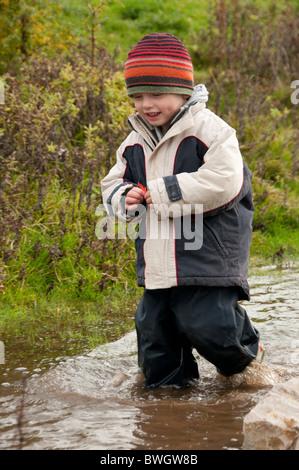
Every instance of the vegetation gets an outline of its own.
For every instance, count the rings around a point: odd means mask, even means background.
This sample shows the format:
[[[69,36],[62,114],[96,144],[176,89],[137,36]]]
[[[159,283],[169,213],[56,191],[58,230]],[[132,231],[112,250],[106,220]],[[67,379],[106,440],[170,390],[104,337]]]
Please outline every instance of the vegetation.
[[[0,62],[6,100],[0,106],[0,292],[1,305],[0,331],[18,337],[27,330],[29,340],[51,345],[65,341],[82,346],[89,346],[132,328],[134,310],[141,293],[135,284],[134,249],[130,239],[99,240],[94,233],[99,218],[95,212],[101,201],[100,181],[114,162],[116,149],[128,132],[127,117],[132,110],[123,82],[123,61],[129,49],[147,32],[166,31],[181,37],[192,54],[197,82],[205,83],[210,93],[209,107],[236,128],[244,158],[252,172],[255,210],[251,266],[275,260],[294,259],[298,256],[298,174],[299,162],[298,107],[291,102],[291,82],[298,79],[299,25],[295,2],[189,1],[185,2],[154,0],[141,4],[135,0],[119,1],[82,1],[2,0],[0,8],[0,19],[3,26],[0,37],[2,55]]]

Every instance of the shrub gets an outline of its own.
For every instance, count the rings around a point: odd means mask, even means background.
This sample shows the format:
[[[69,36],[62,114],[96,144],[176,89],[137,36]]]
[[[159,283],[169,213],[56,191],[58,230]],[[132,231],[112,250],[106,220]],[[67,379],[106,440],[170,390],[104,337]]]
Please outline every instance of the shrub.
[[[253,174],[253,189],[255,205],[254,228],[272,233],[279,226],[284,226],[286,231],[296,229],[298,218],[298,150],[299,146],[298,123],[298,109],[291,102],[291,82],[295,79],[298,72],[299,40],[298,32],[299,20],[290,4],[279,10],[275,7],[265,10],[241,1],[231,2],[219,0],[214,2],[208,27],[202,29],[199,35],[193,39],[193,58],[199,82],[203,78],[210,92],[209,106],[236,129],[243,156]]]
[[[3,77],[5,82],[5,105],[0,105],[0,291],[6,301],[14,302],[19,295],[19,302],[34,301],[39,295],[65,295],[73,298],[96,299],[107,286],[114,285],[116,281],[129,290],[135,288],[134,255],[131,242],[124,240],[98,240],[95,235],[96,208],[101,202],[100,180],[115,162],[115,150],[128,132],[127,117],[132,110],[131,104],[126,95],[122,71],[105,48],[92,47],[92,51],[81,44],[68,49],[64,54],[54,57],[44,48],[44,53],[28,54],[21,66],[14,65]],[[243,156],[252,172],[255,207],[254,230],[262,234],[263,244],[267,235],[290,233],[296,230],[298,217],[298,110],[290,101],[291,85],[298,70],[298,19],[289,5],[280,11],[258,9],[240,1],[230,3],[220,0],[213,2],[208,25],[197,34],[190,34],[186,44],[192,53],[197,81],[206,83],[210,93],[209,107],[236,128]],[[136,9],[137,2],[130,2],[131,8],[125,13],[136,17],[133,21],[142,29],[158,0],[148,3],[148,13]],[[271,250],[276,251],[284,240],[277,236],[271,240]],[[175,7],[169,11],[170,21],[174,19]],[[254,233],[255,249],[259,247],[258,238]],[[183,34],[187,36],[187,30],[182,22]],[[291,247],[294,253],[298,252],[298,247]],[[6,56],[6,70],[10,69]],[[178,27],[174,21],[172,28]]]
[[[116,67],[109,55],[103,50],[98,58],[96,66],[92,67],[81,53],[74,53],[72,59],[49,60],[46,56],[32,57],[22,68],[18,77],[6,75],[5,106],[0,108],[1,145],[2,149],[0,164],[0,215],[1,219],[0,240],[0,271],[2,292],[10,295],[6,288],[20,283],[24,295],[27,290],[29,296],[65,289],[71,296],[94,297],[106,286],[109,280],[116,280],[127,260],[131,261],[130,246],[124,241],[97,240],[95,236],[96,208],[101,203],[100,180],[114,162],[116,149],[127,132],[127,118],[131,107]]]

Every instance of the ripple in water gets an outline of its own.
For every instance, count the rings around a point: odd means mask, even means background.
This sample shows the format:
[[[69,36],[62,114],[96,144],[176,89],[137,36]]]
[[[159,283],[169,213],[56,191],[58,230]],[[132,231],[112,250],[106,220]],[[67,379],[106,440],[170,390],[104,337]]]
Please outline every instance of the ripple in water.
[[[137,347],[135,331],[117,341],[97,348],[88,354],[71,358],[60,357],[46,372],[41,363],[32,374],[27,376],[24,394],[24,406],[21,413],[19,405],[22,394],[22,377],[24,370],[13,370],[7,379],[4,375],[0,392],[0,424],[1,436],[0,449],[16,449],[20,443],[20,427],[22,436],[22,449],[94,449],[117,450],[144,449],[151,450],[164,449],[169,450],[242,449],[243,438],[242,429],[244,417],[250,410],[277,381],[285,381],[297,374],[298,362],[298,279],[296,270],[288,270],[281,273],[274,272],[250,278],[252,300],[243,304],[252,320],[260,331],[266,354],[263,365],[256,364],[231,378],[221,377],[212,365],[198,356],[200,378],[197,384],[189,389],[179,390],[168,388],[148,391],[144,389],[143,380],[137,369]],[[21,416],[21,427],[16,425]]]

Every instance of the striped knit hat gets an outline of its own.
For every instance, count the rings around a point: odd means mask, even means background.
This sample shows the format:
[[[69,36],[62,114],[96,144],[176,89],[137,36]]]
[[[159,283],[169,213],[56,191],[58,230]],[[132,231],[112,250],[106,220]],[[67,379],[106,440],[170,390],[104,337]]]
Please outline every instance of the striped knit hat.
[[[193,68],[191,58],[187,50],[181,41],[175,36],[165,33],[155,33],[144,36],[129,53],[125,65],[125,72],[124,72],[128,95],[130,96],[136,93],[148,92],[181,94],[192,95],[194,87],[193,78]]]

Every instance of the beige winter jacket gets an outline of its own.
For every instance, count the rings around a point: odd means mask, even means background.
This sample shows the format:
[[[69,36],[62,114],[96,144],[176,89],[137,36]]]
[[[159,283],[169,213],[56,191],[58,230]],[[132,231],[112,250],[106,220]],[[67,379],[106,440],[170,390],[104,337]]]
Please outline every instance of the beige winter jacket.
[[[130,116],[129,120],[133,130],[117,151],[117,162],[106,177],[102,180],[102,191],[103,201],[109,214],[119,219],[133,220],[124,210],[124,198],[129,189],[140,182],[150,191],[153,203],[153,210],[148,209],[141,216],[142,228],[136,240],[138,284],[150,289],[163,288],[181,285],[236,285],[240,287],[240,298],[248,298],[247,272],[253,210],[250,182],[250,173],[243,161],[234,129],[205,107],[205,103],[198,103],[190,106],[184,106],[160,141],[153,127],[144,122],[138,114]],[[184,222],[187,218],[194,237],[194,245],[190,241],[190,230],[184,230]]]

